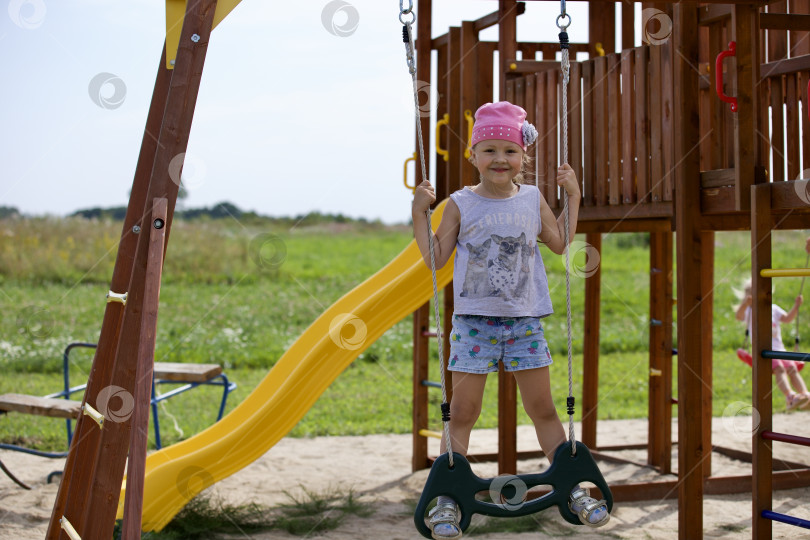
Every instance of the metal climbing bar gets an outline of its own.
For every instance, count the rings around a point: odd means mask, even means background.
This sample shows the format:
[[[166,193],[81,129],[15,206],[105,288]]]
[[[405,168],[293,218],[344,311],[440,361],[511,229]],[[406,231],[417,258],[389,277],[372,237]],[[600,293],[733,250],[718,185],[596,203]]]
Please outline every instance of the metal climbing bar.
[[[763,439],[810,447],[810,438],[788,434],[780,433],[769,431],[763,431],[761,435]]]
[[[766,349],[761,352],[762,358],[770,359],[787,360],[803,362],[810,362],[810,353],[768,350]]]
[[[763,269],[760,271],[760,275],[767,278],[782,277],[805,277],[810,276],[810,268],[790,268],[776,269],[770,268],[772,269]]]
[[[810,521],[796,517],[767,510],[762,510],[761,516],[766,519],[800,527],[806,529],[810,529]]]

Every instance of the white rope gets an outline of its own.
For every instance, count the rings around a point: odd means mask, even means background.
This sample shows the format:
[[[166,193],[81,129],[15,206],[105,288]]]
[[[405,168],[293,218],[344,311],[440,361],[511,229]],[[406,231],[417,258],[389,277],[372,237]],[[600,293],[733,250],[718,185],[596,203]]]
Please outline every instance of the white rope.
[[[800,308],[797,312],[795,322],[794,352],[799,352],[800,344],[800,326],[799,322],[800,316]],[[801,297],[803,289],[806,275],[802,277],[798,294]],[[804,268],[807,268],[810,263],[810,253],[808,253],[806,259],[805,263]]]
[[[571,445],[572,456],[576,454],[576,440],[573,407],[573,369],[572,346],[572,319],[570,273],[570,263],[569,200],[567,191],[563,188],[564,196],[564,203],[563,212],[564,216],[565,248],[565,267],[567,322],[568,390],[569,438]],[[565,0],[561,1],[561,13],[557,20],[557,24],[561,31],[560,37],[561,41],[562,97],[562,141],[563,151],[562,160],[563,164],[568,164],[568,89],[570,68],[568,42],[566,30],[570,22],[570,18],[565,11]],[[568,17],[568,24],[561,25],[560,20]]]
[[[443,346],[443,333],[442,333],[435,259],[434,240],[431,221],[431,212],[429,208],[426,212],[428,240],[433,290],[434,316],[435,317],[438,354],[440,361],[440,376],[442,396],[442,416],[444,436],[450,468],[454,466],[449,424],[449,407],[447,403],[447,396]],[[423,181],[427,181],[427,177],[418,93],[419,93],[414,54],[415,49],[412,30],[412,25],[415,20],[415,15],[412,10],[412,0],[408,8],[403,8],[403,2],[400,0],[400,22],[404,23],[403,36],[406,47],[407,62],[412,79],[418,147]],[[413,15],[410,20],[405,20],[408,14]]]

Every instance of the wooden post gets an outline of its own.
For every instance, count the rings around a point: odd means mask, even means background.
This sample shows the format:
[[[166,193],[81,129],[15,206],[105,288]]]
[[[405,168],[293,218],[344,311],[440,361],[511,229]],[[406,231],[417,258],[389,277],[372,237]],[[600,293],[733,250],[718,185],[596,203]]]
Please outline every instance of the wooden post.
[[[152,202],[156,197],[169,200],[165,233],[168,238],[179,185],[169,178],[169,162],[185,152],[187,144],[217,0],[204,0],[187,6],[175,67],[171,76],[164,120],[161,127],[143,215],[143,223],[152,223]],[[74,472],[64,500],[64,514],[83,538],[109,538],[112,534],[123,477],[129,439],[130,418],[122,413],[121,417],[106,421],[95,446],[84,445],[78,453]],[[112,370],[109,386],[115,393],[133,393],[140,332],[141,312],[143,308],[148,239],[140,234],[129,281],[128,297]],[[59,538],[59,515],[54,514],[51,521],[48,538]]]
[[[699,75],[694,66],[699,64],[697,7],[692,4],[679,4],[675,6],[674,36],[674,55],[675,104],[674,124],[675,180],[676,184],[674,209],[676,218],[678,315],[678,418],[679,444],[678,457],[679,539],[684,540],[700,539],[703,535],[703,479],[701,463],[704,457],[703,439],[702,394],[703,353],[700,341],[693,338],[702,334],[700,277],[703,271],[702,248],[700,228],[699,111]]]
[[[427,438],[420,435],[419,431],[428,427],[429,412],[429,388],[421,383],[429,379],[429,340],[425,335],[429,328],[430,312],[429,302],[413,313],[413,375],[412,434],[412,472],[429,467],[428,454],[428,443]]]
[[[475,30],[475,23],[471,21],[463,21],[461,27],[460,44],[461,48],[460,101],[460,110],[462,129],[460,133],[462,140],[462,146],[463,150],[461,158],[459,179],[454,189],[460,189],[465,186],[477,183],[477,171],[468,161],[466,154],[468,143],[471,137],[470,128],[466,115],[467,110],[473,116],[478,106],[483,105],[484,101],[479,102],[477,81],[479,80],[477,50],[478,52],[478,36]]]
[[[701,255],[703,267],[700,276],[701,298],[701,316],[702,324],[701,341],[703,361],[701,379],[703,421],[703,447],[705,451],[703,463],[703,474],[706,479],[712,475],[712,430],[713,364],[713,308],[715,235],[714,231],[701,231]]]
[[[650,311],[651,323],[649,337],[650,372],[649,381],[648,463],[658,468],[662,474],[669,474],[671,470],[671,454],[672,436],[671,432],[672,414],[672,290],[672,232],[650,232]]]
[[[736,46],[736,58],[734,62],[736,69],[735,93],[739,107],[734,115],[734,154],[736,190],[735,195],[736,211],[747,211],[750,206],[750,186],[755,183],[756,166],[760,164],[759,151],[760,147],[758,139],[759,107],[758,91],[759,79],[759,25],[758,8],[751,5],[738,4],[733,6],[732,17],[732,25]]]
[[[623,2],[621,11],[622,33],[621,46],[623,50],[632,49],[635,44],[635,4],[630,2]]]
[[[582,441],[587,447],[597,448],[598,392],[599,367],[600,310],[601,290],[601,264],[585,279],[585,312],[583,354],[582,393],[581,405],[582,409]],[[587,233],[586,238],[586,243],[601,256],[602,246],[602,235],[598,233]]]
[[[509,71],[509,62],[516,60],[516,45],[517,41],[516,32],[517,14],[518,12],[516,0],[499,0],[499,33],[498,46],[500,70],[499,100],[505,100],[506,84],[506,75]]]
[[[517,469],[517,388],[514,376],[504,370],[503,363],[499,363],[498,382],[498,474],[517,474]]]
[[[133,233],[133,227],[140,224],[144,209],[151,171],[157,147],[157,138],[153,135],[159,132],[163,119],[171,74],[165,67],[165,45],[160,60],[137,164],[109,290],[120,294],[128,289],[137,243],[139,236]],[[119,340],[120,326],[125,307],[120,303],[107,303],[97,347],[85,392],[84,400],[94,403],[101,389],[110,385],[113,364],[112,360]],[[84,448],[94,448],[98,443],[100,435],[94,422],[85,416],[79,416],[54,505],[46,538],[50,540],[60,537],[59,519],[64,515],[65,504],[78,462],[77,458]]]
[[[419,435],[419,430],[428,428],[428,418],[429,388],[421,383],[429,379],[429,339],[426,335],[430,327],[430,305],[428,302],[413,313],[413,392],[412,417],[413,428],[412,439],[412,468],[413,472],[429,467],[427,438]],[[416,80],[426,83],[431,81],[431,58],[432,0],[418,0],[417,7],[418,20],[416,42]],[[429,114],[424,114],[419,119],[422,131],[424,148],[420,149],[418,138],[415,133],[415,146],[418,157],[420,150],[424,152],[426,165],[429,170],[431,151],[431,141],[430,118]],[[423,174],[421,159],[416,159],[415,181],[417,185],[422,182]],[[427,98],[431,99],[429,92]]]
[[[500,364],[498,376],[499,432],[498,468],[500,474],[515,474],[517,470],[517,437],[516,433],[517,419],[517,391],[516,382],[513,376],[506,373]],[[517,2],[513,0],[499,0],[499,39],[498,43],[500,70],[500,78],[499,99],[503,100],[506,96],[506,75],[509,70],[508,63],[516,59],[516,32]]]
[[[127,462],[127,485],[122,530],[122,540],[140,540],[143,505],[144,476],[148,442],[149,413],[151,406],[151,393],[153,381],[154,356],[160,288],[164,251],[168,200],[161,198],[153,202],[152,222],[145,224],[150,232],[146,268],[143,309],[141,315],[141,320],[134,397],[134,406],[130,439],[129,456]]]
[[[772,478],[773,456],[770,442],[762,438],[762,432],[772,430],[772,373],[770,361],[762,359],[761,350],[771,348],[771,315],[772,295],[771,280],[760,276],[760,269],[771,267],[771,199],[770,184],[751,186],[751,228],[752,276],[752,327],[753,389],[752,395],[753,407],[752,472],[753,479],[752,496],[752,514],[753,538],[760,540],[768,540],[773,537],[771,521],[761,517],[762,510],[772,510]]]

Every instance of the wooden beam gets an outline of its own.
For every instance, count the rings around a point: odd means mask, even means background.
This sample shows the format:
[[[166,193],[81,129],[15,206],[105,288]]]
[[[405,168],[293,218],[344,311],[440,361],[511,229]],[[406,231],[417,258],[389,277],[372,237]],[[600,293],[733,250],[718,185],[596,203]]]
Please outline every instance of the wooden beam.
[[[509,60],[516,58],[517,43],[516,30],[517,4],[516,0],[499,0],[498,21],[499,19],[499,35],[498,44],[499,58],[500,88],[499,92],[500,100],[504,99],[506,88],[506,74]]]
[[[760,29],[779,30],[804,31],[810,31],[810,15],[805,15],[793,13],[789,14],[785,13],[760,13]]]
[[[758,132],[759,114],[758,84],[759,80],[759,43],[757,10],[753,6],[735,5],[733,13],[733,34],[737,43],[735,66],[736,70],[735,85],[738,108],[734,116],[734,159],[736,175],[735,181],[736,185],[735,200],[736,210],[745,211],[750,207],[750,186],[755,183],[756,166],[760,164]]]
[[[498,416],[499,420],[498,433],[498,474],[515,474],[517,470],[517,437],[516,433],[517,417],[517,393],[516,382],[513,376],[505,372],[500,362],[498,376]],[[499,66],[500,82],[499,99],[504,100],[506,96],[506,84],[507,60],[516,58],[516,28],[517,2],[513,0],[499,0]]]
[[[733,7],[731,5],[717,4],[713,4],[709,5],[704,5],[699,8],[699,26],[708,25],[723,21],[730,18],[732,15],[732,11]]]
[[[517,474],[517,386],[514,376],[504,370],[502,361],[500,362],[498,376],[498,474]]]
[[[584,331],[583,348],[582,396],[581,400],[582,414],[582,442],[589,447],[594,449],[597,445],[598,387],[600,319],[601,278],[601,265],[596,265],[585,279]],[[585,242],[590,246],[586,254],[590,259],[592,253],[601,255],[602,247],[602,236],[598,233],[587,233]],[[589,259],[588,263],[593,264]]]
[[[35,415],[57,418],[74,419],[78,418],[81,413],[81,402],[59,398],[51,398],[12,393],[0,395],[0,411],[17,412],[24,414]]]
[[[160,288],[163,264],[163,256],[165,244],[168,203],[167,198],[156,198],[153,203],[152,219],[143,232],[150,231],[146,265],[143,308],[141,312],[140,336],[139,337],[133,411],[127,467],[126,487],[122,528],[122,540],[140,540],[143,508],[143,499],[145,468],[148,444],[148,428],[151,398]]]
[[[729,186],[733,186],[735,179],[735,172],[734,168],[729,168],[727,169],[722,169],[703,171],[700,172],[701,179],[700,182],[701,189]]]
[[[426,438],[419,435],[419,431],[428,428],[429,422],[429,388],[421,383],[429,379],[429,341],[425,334],[430,328],[430,307],[428,302],[413,313],[413,367],[412,378],[413,392],[412,415],[412,473],[430,466],[428,459],[428,442]]]
[[[483,30],[496,25],[500,23],[500,12],[493,12],[478,19],[472,22],[474,23],[476,33]],[[524,15],[526,7],[524,2],[517,2],[516,7],[516,16]]]
[[[702,330],[700,340],[702,348],[703,370],[701,374],[701,380],[703,424],[703,438],[702,447],[707,450],[702,464],[704,477],[710,477],[712,473],[712,425],[713,379],[713,318],[715,242],[715,235],[713,231],[701,231],[701,248],[702,270],[700,274],[701,304],[700,305]]]
[[[510,74],[516,74],[535,73],[550,70],[560,70],[560,62],[547,60],[513,60],[507,63],[507,68]]]
[[[763,360],[759,351],[771,346],[771,312],[772,298],[771,279],[760,276],[760,269],[771,267],[771,194],[769,183],[751,186],[751,251],[752,255],[751,268],[753,305],[752,306],[752,351],[754,351],[752,404],[758,421],[753,424],[752,459],[752,504],[753,538],[771,538],[771,521],[761,517],[762,510],[772,510],[772,457],[771,443],[762,438],[762,431],[772,431],[772,376],[770,362]]]
[[[788,181],[775,183],[770,184],[771,188],[771,210],[775,213],[785,211],[801,212],[806,215],[810,208],[810,180],[792,180]]]
[[[677,275],[678,307],[677,311],[678,331],[678,417],[690,422],[678,422],[678,462],[679,478],[677,486],[679,505],[679,539],[684,540],[703,538],[703,496],[704,488],[701,462],[704,458],[703,437],[702,391],[703,355],[700,341],[693,338],[702,333],[700,276],[703,268],[701,236],[698,226],[700,219],[700,207],[695,197],[699,192],[699,105],[699,75],[693,67],[699,63],[697,10],[694,5],[680,4],[674,6],[674,120],[675,200],[674,205],[677,235]]]
[[[632,49],[635,44],[635,8],[633,4],[623,2],[621,12],[621,32],[622,30],[621,46],[622,50]]]
[[[166,68],[165,44],[159,62],[151,101],[135,171],[128,205],[110,284],[110,291],[121,293],[127,292],[139,236],[133,233],[133,227],[140,226],[144,210],[151,173],[157,148],[158,138],[165,112],[172,72]],[[59,538],[61,531],[59,520],[64,514],[65,505],[72,486],[78,485],[77,498],[86,497],[89,483],[88,464],[79,459],[79,454],[97,446],[100,436],[96,425],[87,417],[79,416],[53,508],[46,539],[51,540]],[[107,303],[104,314],[98,343],[83,400],[93,403],[101,390],[109,386],[112,377],[113,359],[118,343],[124,307],[121,303]]]
[[[648,437],[647,462],[658,469],[663,474],[671,473],[672,437],[671,429],[672,415],[672,311],[673,307],[672,296],[673,243],[671,231],[650,233],[650,309],[649,353]]]
[[[189,3],[181,34],[176,63],[172,74],[164,119],[161,127],[143,215],[143,224],[152,223],[152,203],[155,198],[165,198],[169,201],[165,235],[170,235],[172,218],[179,185],[169,177],[169,163],[186,151],[216,6],[216,0],[202,0],[197,3]],[[112,534],[115,516],[117,512],[129,440],[130,420],[105,422],[96,448],[87,448],[82,466],[86,472],[76,476],[87,481],[79,485],[86,496],[67,497],[65,515],[84,538],[109,538]],[[131,394],[134,389],[135,371],[140,335],[140,311],[143,307],[148,241],[146,235],[140,234],[128,290],[128,301],[125,307],[120,338],[116,352],[110,385],[122,388]],[[200,38],[191,40],[194,33]],[[71,491],[78,488],[71,485]]]
[[[660,202],[656,203],[645,203],[622,205],[607,206],[585,207],[581,207],[578,221],[578,225],[585,221],[616,220],[650,219],[663,218],[669,218],[673,216],[673,206],[671,202]],[[555,215],[559,215],[559,210],[555,210]]]
[[[615,233],[638,232],[666,232],[672,230],[673,224],[671,219],[634,219],[620,221],[608,220],[586,221],[588,222],[578,221],[577,228],[577,233]]]

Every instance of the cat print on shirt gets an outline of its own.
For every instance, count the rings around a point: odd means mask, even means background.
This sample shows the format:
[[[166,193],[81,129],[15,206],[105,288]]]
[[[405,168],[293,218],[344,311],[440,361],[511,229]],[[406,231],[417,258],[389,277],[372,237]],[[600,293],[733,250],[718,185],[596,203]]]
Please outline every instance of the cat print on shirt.
[[[521,243],[521,261],[520,274],[517,285],[514,292],[514,297],[519,297],[526,294],[530,273],[530,269],[533,262],[532,260],[535,254],[535,244],[530,242],[528,243]]]
[[[487,239],[483,244],[476,246],[469,243],[466,244],[469,254],[465,277],[462,290],[460,297],[481,298],[489,296],[491,292],[489,276],[487,266],[487,260],[491,244],[491,240]]]
[[[491,296],[501,296],[506,299],[515,298],[522,268],[522,245],[526,243],[525,233],[521,233],[521,237],[503,237],[493,234],[491,237],[498,247],[498,253],[496,257],[488,262],[489,278],[492,289]]]

